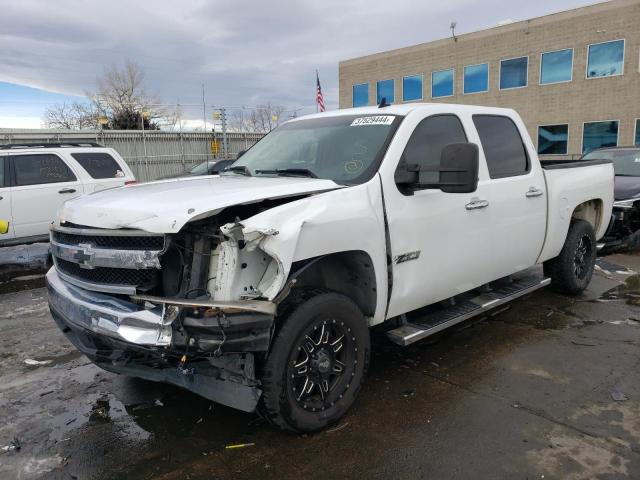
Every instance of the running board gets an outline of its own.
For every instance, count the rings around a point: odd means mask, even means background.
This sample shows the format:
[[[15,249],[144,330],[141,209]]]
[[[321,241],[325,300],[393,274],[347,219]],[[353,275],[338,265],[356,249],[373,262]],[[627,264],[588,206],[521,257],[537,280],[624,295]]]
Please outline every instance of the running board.
[[[539,273],[523,272],[525,275],[491,283],[496,286],[488,291],[475,296],[469,295],[466,299],[460,300],[449,306],[423,315],[418,315],[414,312],[408,314],[409,319],[408,323],[387,332],[388,338],[393,342],[402,346],[406,346],[468,319],[504,304],[550,284],[550,278],[545,278]]]

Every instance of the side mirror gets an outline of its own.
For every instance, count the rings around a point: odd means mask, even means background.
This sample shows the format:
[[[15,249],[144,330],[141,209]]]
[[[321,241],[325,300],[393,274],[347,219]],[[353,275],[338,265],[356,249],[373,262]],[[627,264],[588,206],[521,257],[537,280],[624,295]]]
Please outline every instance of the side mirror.
[[[419,180],[419,176],[420,166],[417,164],[407,164],[403,161],[401,161],[396,170],[394,174],[394,179],[396,184],[400,186],[407,187],[417,184]]]
[[[240,150],[237,155],[236,158],[237,159],[238,159],[243,156],[246,152],[246,150]]]
[[[476,191],[478,180],[479,158],[478,146],[473,143],[457,143],[448,145],[444,147],[441,153],[439,180],[439,187],[443,192],[450,193],[470,193]]]
[[[0,234],[2,234],[3,235],[8,233],[9,231],[9,222],[4,220],[0,220]]]

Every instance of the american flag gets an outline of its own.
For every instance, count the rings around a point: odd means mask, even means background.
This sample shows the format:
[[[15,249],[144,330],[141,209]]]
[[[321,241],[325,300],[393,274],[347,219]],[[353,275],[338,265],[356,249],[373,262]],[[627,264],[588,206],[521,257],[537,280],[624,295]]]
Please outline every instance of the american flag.
[[[318,72],[316,71],[317,86],[316,93],[316,101],[319,112],[324,112],[325,110],[325,106],[323,96],[319,79]]]

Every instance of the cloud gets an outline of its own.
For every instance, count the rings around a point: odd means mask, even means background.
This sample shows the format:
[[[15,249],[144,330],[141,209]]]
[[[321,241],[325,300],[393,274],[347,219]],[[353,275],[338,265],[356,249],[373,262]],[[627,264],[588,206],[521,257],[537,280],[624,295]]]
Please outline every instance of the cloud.
[[[120,0],[97,2],[22,0],[3,3],[0,21],[0,81],[12,82],[70,95],[80,95],[92,88],[105,67],[130,59],[143,67],[150,88],[170,103],[197,104],[201,102],[201,84],[205,85],[208,104],[253,105],[269,101],[292,108],[303,107],[302,113],[314,111],[315,68],[319,69],[328,108],[336,108],[338,101],[338,61],[349,58],[449,36],[450,21],[457,21],[457,34],[493,26],[503,18],[524,19],[591,3],[587,0],[565,0],[550,4],[525,0],[484,0],[453,0],[446,2],[399,0],[388,2],[329,0],[322,1],[296,0],[262,2],[245,0],[211,2],[206,0],[137,2]],[[186,118],[201,119],[201,107],[193,106],[183,108]]]

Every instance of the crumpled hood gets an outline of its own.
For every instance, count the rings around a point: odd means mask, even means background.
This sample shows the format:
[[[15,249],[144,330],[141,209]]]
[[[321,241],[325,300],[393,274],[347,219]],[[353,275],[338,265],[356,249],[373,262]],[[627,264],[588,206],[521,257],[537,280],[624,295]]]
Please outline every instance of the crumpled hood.
[[[273,199],[332,190],[343,187],[330,180],[294,177],[249,177],[238,175],[227,175],[175,179],[139,184],[106,190],[76,198],[65,203],[59,213],[59,221],[106,229],[127,228],[139,229],[154,233],[176,233],[187,223],[197,217],[212,215],[229,206],[250,203],[267,199]]]
[[[624,200],[634,198],[640,196],[640,177],[624,176],[615,176],[615,180],[614,193],[615,200]]]

